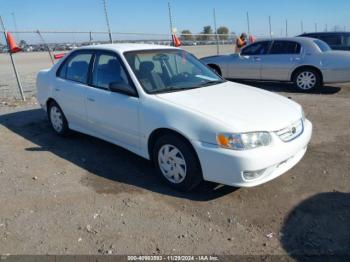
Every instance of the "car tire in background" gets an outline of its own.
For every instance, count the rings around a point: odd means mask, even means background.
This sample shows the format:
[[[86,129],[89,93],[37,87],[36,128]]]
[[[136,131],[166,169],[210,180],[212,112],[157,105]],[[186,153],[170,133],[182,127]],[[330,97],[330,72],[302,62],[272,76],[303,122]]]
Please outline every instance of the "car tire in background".
[[[68,134],[69,133],[69,129],[67,120],[62,110],[59,106],[55,101],[53,101],[49,103],[48,110],[48,114],[49,120],[54,131],[59,135],[64,136]]]
[[[174,134],[167,134],[160,137],[156,142],[153,149],[153,154],[152,158],[155,164],[157,171],[164,182],[175,189],[182,191],[187,192],[193,189],[203,181],[201,167],[196,153],[190,144],[183,138]]]
[[[322,77],[318,71],[312,68],[305,67],[305,68],[298,69],[293,75],[293,79],[294,86],[298,91],[303,92],[312,92],[316,90],[322,86]]]

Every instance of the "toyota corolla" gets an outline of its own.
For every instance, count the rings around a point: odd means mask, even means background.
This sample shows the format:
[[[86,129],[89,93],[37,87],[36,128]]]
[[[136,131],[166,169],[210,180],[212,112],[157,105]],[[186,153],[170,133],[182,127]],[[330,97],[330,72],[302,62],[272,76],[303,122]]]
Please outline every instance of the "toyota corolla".
[[[305,153],[312,134],[312,124],[305,117],[301,106],[293,101],[276,94],[244,85],[226,81],[189,53],[178,48],[150,45],[124,44],[113,44],[79,48],[70,52],[50,69],[39,71],[37,78],[37,97],[40,104],[47,113],[54,131],[60,135],[65,135],[74,130],[105,140],[129,150],[140,156],[153,161],[160,176],[165,182],[177,189],[187,191],[193,189],[203,180],[239,187],[251,187],[265,183],[283,174],[299,162]]]

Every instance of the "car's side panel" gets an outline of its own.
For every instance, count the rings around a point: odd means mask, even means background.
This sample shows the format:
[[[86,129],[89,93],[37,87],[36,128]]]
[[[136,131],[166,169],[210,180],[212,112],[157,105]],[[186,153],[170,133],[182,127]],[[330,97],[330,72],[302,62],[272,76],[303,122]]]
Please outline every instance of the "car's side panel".
[[[264,80],[290,81],[290,77],[292,70],[302,63],[302,57],[300,54],[292,55],[294,54],[286,55],[275,55],[271,54],[269,55],[265,55],[261,61],[261,79]]]
[[[264,56],[264,55],[245,56],[237,55],[233,55],[231,60],[229,60],[227,64],[228,68],[228,78],[245,79],[254,79],[259,80],[261,77],[260,71],[261,67],[261,61]]]
[[[82,128],[86,128],[87,121],[86,116],[85,100],[84,98],[87,85],[84,84],[63,79],[58,77],[53,81],[52,92],[52,97],[59,105],[63,111],[68,121],[69,125],[81,126]]]
[[[140,137],[139,130],[139,98],[135,97],[131,97],[126,95],[88,86],[86,89],[86,107],[88,119],[88,128],[95,134],[101,133],[101,135],[118,144],[124,146],[139,148],[139,141]]]
[[[219,129],[224,132],[228,132],[232,131],[231,127],[220,122],[212,119],[209,120],[205,115],[172,103],[168,101],[158,98],[155,96],[150,96],[141,102],[140,107],[140,119],[141,145],[142,155],[149,159],[148,146],[149,138],[153,131],[162,128],[170,129],[181,134],[191,142],[196,141],[210,141],[215,144],[216,142],[216,133]]]
[[[46,104],[48,100],[51,96],[51,89],[52,91],[51,82],[52,78],[51,74],[52,74],[50,70],[48,69],[44,69],[46,70],[41,70],[38,74],[36,80],[37,94],[36,92],[37,99],[40,105],[45,111],[47,110],[46,105]]]

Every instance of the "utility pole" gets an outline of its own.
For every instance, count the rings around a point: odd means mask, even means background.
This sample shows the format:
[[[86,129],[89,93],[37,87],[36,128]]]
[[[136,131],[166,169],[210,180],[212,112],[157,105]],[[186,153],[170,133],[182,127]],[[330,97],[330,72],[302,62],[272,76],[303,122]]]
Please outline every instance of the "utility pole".
[[[172,45],[176,45],[174,44],[173,33],[173,26],[172,15],[170,2],[168,2],[168,9],[169,19],[170,31],[172,42],[171,40]]]
[[[315,32],[318,32],[318,26],[316,22],[315,25]]]
[[[271,38],[272,38],[272,34],[271,21],[271,16],[269,16],[269,33]]]
[[[108,14],[107,5],[106,1],[108,0],[103,0],[104,10],[106,21],[108,31],[110,43],[113,43],[112,35],[110,27],[109,19]]]
[[[325,32],[328,32],[328,24],[325,24]]]
[[[89,44],[92,45],[93,40],[92,36],[92,32],[90,30],[89,35]]]
[[[246,12],[247,22],[248,32],[249,37],[250,35],[250,23],[249,14],[250,13]]]
[[[42,42],[46,48],[47,50],[52,63],[53,64],[54,64],[54,60],[51,50],[49,46],[46,42],[41,33],[38,29],[37,32],[37,33]]]
[[[7,38],[7,34],[4,23],[3,22],[1,15],[0,17],[0,22],[2,26],[3,31],[5,39],[7,44],[10,57],[14,72],[17,81],[18,89],[19,89],[22,100],[24,101],[26,100],[24,94],[20,80],[16,67],[10,48],[9,42]]]
[[[286,33],[286,37],[288,37],[288,20],[286,19],[285,23],[286,27],[285,31]]]
[[[304,28],[303,21],[301,21],[301,31],[302,35],[304,32]]]
[[[218,56],[219,54],[219,41],[217,29],[216,16],[216,11],[214,7],[213,11],[214,27],[216,40],[217,54]]]

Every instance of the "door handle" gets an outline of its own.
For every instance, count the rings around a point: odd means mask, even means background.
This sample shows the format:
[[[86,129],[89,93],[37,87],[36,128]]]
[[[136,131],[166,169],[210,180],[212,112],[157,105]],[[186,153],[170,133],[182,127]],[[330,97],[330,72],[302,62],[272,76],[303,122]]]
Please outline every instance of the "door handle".
[[[91,102],[95,102],[95,99],[91,98],[88,97],[87,100]]]
[[[255,62],[256,60],[257,62],[261,61],[261,58],[259,57],[255,57],[253,58]]]
[[[58,88],[54,88],[54,91],[59,92],[61,90]]]

